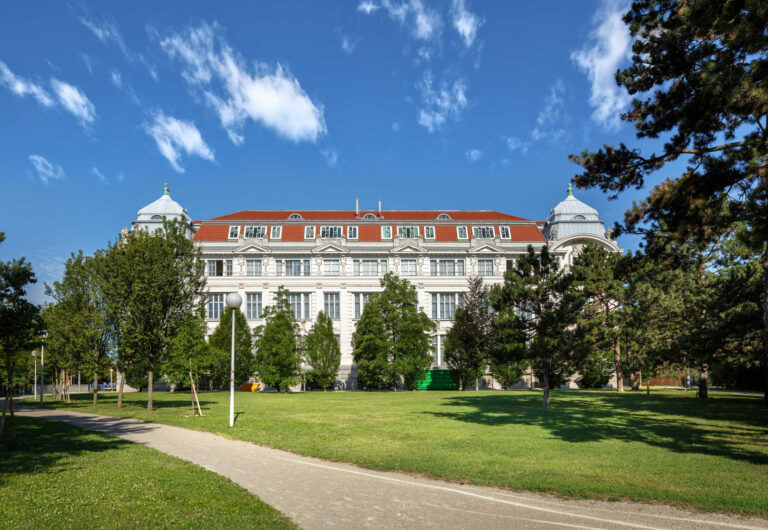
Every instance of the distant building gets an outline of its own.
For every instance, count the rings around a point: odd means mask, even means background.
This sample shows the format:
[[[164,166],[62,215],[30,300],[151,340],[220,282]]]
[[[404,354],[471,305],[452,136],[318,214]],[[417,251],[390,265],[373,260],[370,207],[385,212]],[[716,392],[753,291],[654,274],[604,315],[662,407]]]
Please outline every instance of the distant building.
[[[244,300],[242,310],[252,328],[263,324],[263,308],[272,303],[279,286],[289,291],[289,300],[302,334],[308,333],[320,310],[332,318],[342,354],[339,382],[345,388],[356,388],[356,376],[352,355],[352,334],[369,296],[381,290],[380,279],[389,270],[408,280],[417,288],[419,308],[436,322],[438,331],[432,336],[434,368],[444,368],[444,336],[450,328],[470,276],[481,276],[488,285],[503,283],[503,273],[532,245],[537,250],[547,245],[566,267],[571,264],[574,253],[588,242],[596,242],[613,251],[620,250],[605,230],[596,210],[574,197],[570,185],[567,197],[553,209],[545,222],[538,222],[495,211],[481,210],[381,210],[344,210],[247,210],[192,223],[192,238],[202,249],[208,293],[206,311],[209,334],[216,328],[224,307],[225,293],[238,291]],[[139,211],[133,228],[150,229],[161,226],[163,217],[189,219],[184,209],[171,199],[166,186],[162,197]]]

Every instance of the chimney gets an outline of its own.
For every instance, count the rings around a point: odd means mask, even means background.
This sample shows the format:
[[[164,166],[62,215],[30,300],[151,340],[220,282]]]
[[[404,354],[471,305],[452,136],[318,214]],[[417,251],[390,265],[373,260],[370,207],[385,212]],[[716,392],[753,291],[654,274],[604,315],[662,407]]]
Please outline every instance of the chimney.
[[[358,218],[359,218],[359,199],[356,199],[356,212],[355,217]]]
[[[379,218],[383,218],[382,215],[382,202],[383,201],[379,200],[379,205],[378,203],[379,209]]]

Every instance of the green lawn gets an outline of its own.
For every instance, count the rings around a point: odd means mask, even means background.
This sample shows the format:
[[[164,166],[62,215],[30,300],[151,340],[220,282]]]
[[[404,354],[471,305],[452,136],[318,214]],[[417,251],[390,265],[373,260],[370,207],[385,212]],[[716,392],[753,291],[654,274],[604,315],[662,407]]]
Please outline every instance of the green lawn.
[[[16,417],[20,449],[11,452],[6,449],[10,436],[10,426],[8,422],[0,444],[0,524],[3,528],[237,528],[296,528],[293,524],[278,512],[227,479],[197,466],[148,448],[102,434],[83,430],[62,422]]]
[[[192,417],[188,394],[155,393],[155,413],[145,412],[145,394],[126,394],[126,408],[117,410],[114,396],[102,397],[97,408],[90,406],[91,396],[75,396],[69,408],[148,420],[219,433],[307,455],[385,470],[401,470],[450,480],[583,497],[661,502],[715,511],[768,515],[768,409],[760,405],[760,399],[720,394],[705,402],[696,400],[693,392],[619,393],[608,391],[554,391],[550,410],[540,408],[541,392],[469,392],[327,393],[284,394],[236,393],[237,422],[234,429],[228,429],[228,393],[203,393],[200,397],[205,417]]]

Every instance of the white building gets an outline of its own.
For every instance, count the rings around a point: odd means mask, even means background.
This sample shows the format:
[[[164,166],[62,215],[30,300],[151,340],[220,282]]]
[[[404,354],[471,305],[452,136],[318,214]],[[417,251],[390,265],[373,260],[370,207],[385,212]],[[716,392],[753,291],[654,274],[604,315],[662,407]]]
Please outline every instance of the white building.
[[[594,209],[575,198],[569,185],[567,197],[553,209],[546,222],[538,222],[495,211],[460,210],[430,211],[374,210],[248,210],[193,222],[193,239],[201,248],[205,262],[208,296],[206,311],[209,332],[213,332],[223,311],[225,293],[238,292],[244,300],[243,311],[251,328],[264,324],[263,308],[272,303],[279,286],[286,289],[302,334],[309,331],[319,311],[323,311],[333,319],[342,354],[339,380],[345,388],[356,388],[351,342],[356,323],[369,296],[381,290],[380,279],[388,270],[408,279],[416,286],[420,308],[438,324],[433,340],[435,368],[444,367],[443,342],[470,276],[482,276],[488,285],[502,283],[505,270],[531,245],[536,249],[547,246],[567,265],[571,263],[574,252],[591,240],[618,251]],[[162,216],[187,215],[182,207],[171,200],[166,186],[164,196],[141,210],[134,227],[162,222]]]

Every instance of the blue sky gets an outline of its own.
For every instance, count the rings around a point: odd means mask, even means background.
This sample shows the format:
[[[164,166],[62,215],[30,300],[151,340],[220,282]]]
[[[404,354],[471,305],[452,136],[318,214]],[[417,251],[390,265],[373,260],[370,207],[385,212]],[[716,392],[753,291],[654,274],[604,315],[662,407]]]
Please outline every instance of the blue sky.
[[[353,208],[356,197],[364,208],[375,208],[379,198],[387,209],[493,209],[539,221],[565,196],[566,183],[579,170],[566,155],[620,140],[636,145],[632,128],[617,121],[630,99],[613,81],[614,70],[629,63],[630,37],[619,17],[623,5],[613,0],[538,3],[465,0],[361,0],[346,2],[172,2],[116,3],[4,2],[0,10],[0,228],[8,238],[0,247],[0,260],[27,255],[43,283],[58,279],[70,251],[101,249],[170,183],[171,194],[197,220],[245,209]],[[609,203],[599,191],[578,191],[576,196],[597,208],[609,226],[619,219],[640,191]],[[40,302],[42,286],[31,297]]]

